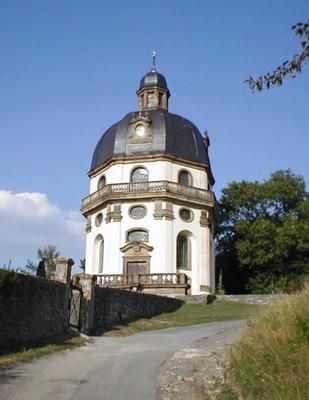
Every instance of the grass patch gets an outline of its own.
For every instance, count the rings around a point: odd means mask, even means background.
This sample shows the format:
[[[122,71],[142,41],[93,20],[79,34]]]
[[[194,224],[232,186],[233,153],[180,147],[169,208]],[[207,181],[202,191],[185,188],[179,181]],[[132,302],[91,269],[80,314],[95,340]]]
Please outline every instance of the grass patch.
[[[29,344],[28,345],[10,352],[5,353],[0,355],[0,370],[16,364],[22,362],[31,361],[36,358],[56,352],[63,350],[72,349],[86,344],[90,342],[90,340],[84,337],[77,335],[73,333],[67,333],[56,337],[52,337],[43,343]]]
[[[214,302],[208,305],[202,304],[184,304],[177,310],[169,313],[165,313],[152,317],[139,319],[135,321],[124,323],[118,325],[108,326],[96,330],[93,334],[103,334],[106,336],[125,336],[144,331],[154,330],[172,327],[180,327],[210,322],[242,319],[246,319],[253,315],[264,306],[259,305],[255,305],[222,300],[215,300]]]
[[[227,382],[224,389],[225,394],[230,392],[230,397],[224,396],[218,398],[221,400],[239,398],[250,400],[262,399],[275,400],[300,400],[309,399],[309,382],[308,378],[309,364],[309,285],[301,292],[293,295],[279,303],[268,307],[249,323],[240,340],[233,345],[230,356],[230,363]]]

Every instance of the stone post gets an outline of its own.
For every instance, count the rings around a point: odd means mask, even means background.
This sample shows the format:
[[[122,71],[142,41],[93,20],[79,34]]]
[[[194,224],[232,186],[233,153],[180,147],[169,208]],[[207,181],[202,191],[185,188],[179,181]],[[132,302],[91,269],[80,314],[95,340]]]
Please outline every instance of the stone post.
[[[60,257],[55,260],[56,268],[54,276],[55,281],[61,282],[66,285],[64,304],[64,313],[66,316],[64,319],[66,322],[63,327],[64,330],[68,327],[69,313],[70,306],[71,290],[70,284],[71,282],[71,271],[74,261],[70,258]]]
[[[81,310],[81,320],[80,324],[81,328],[81,332],[85,334],[89,334],[94,327],[94,307],[95,293],[96,281],[97,277],[92,275],[82,275],[79,282],[81,286],[82,291]]]
[[[74,266],[74,261],[70,258],[60,257],[56,259],[55,260],[56,267],[55,274],[55,280],[58,281],[68,284],[70,284],[71,280],[71,271],[73,264]]]

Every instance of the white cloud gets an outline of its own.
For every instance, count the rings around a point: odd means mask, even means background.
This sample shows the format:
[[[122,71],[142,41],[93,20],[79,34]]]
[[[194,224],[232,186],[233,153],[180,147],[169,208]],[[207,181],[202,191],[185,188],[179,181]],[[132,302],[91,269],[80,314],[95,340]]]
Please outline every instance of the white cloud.
[[[11,259],[13,267],[23,267],[27,259],[37,261],[36,256],[36,252],[38,248],[51,244],[56,245],[60,251],[62,256],[72,257],[78,265],[79,258],[84,258],[85,240],[85,220],[78,211],[64,211],[55,205],[50,203],[46,195],[41,193],[17,193],[15,194],[10,191],[0,190],[0,267]]]

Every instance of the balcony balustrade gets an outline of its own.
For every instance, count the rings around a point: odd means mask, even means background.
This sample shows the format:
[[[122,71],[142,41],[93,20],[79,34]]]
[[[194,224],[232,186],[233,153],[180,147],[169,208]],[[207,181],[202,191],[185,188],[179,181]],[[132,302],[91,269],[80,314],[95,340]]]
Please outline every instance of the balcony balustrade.
[[[126,289],[134,287],[151,288],[183,288],[186,290],[190,288],[188,276],[184,273],[154,273],[150,274],[106,274],[97,276],[97,285],[104,287],[121,288]]]
[[[168,181],[152,181],[150,182],[118,183],[114,184],[109,184],[83,199],[81,210],[84,215],[88,212],[100,205],[109,199],[117,197],[120,200],[129,196],[141,198],[158,197],[163,197],[171,194],[183,199],[196,202],[209,203],[214,206],[215,198],[213,192],[211,191]]]

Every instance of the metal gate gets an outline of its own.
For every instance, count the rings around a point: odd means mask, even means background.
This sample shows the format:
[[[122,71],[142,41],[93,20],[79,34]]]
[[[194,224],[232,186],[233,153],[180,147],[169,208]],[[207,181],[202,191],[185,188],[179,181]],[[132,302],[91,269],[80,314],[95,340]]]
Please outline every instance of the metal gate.
[[[71,292],[69,308],[69,312],[68,323],[69,325],[78,329],[80,326],[80,316],[81,308],[82,290],[81,288],[73,285],[71,285]]]

